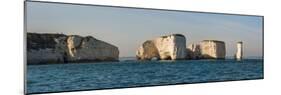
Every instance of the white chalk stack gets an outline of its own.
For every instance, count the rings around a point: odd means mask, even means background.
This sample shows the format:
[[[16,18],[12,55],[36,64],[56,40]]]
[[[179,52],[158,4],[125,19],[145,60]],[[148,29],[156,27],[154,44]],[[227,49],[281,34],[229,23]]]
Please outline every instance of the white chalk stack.
[[[243,45],[242,41],[238,42],[237,43],[237,50],[235,56],[235,57],[237,60],[241,60],[243,56]]]

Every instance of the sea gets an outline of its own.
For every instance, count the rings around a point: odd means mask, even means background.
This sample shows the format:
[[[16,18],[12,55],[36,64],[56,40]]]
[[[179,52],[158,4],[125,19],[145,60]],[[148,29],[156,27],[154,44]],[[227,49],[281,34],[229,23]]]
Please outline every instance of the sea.
[[[101,89],[122,88],[132,87],[155,86],[181,84],[201,83],[210,82],[232,81],[237,80],[263,79],[264,73],[263,66],[263,59],[259,58],[249,59],[244,59],[240,61],[237,61],[233,59],[217,60],[179,60],[173,61],[169,60],[153,61],[144,61],[130,60],[130,58],[125,58],[117,62],[108,62],[86,63],[57,64],[41,65],[27,65],[26,70],[26,90],[28,94],[35,93],[63,92],[68,91],[95,90]]]

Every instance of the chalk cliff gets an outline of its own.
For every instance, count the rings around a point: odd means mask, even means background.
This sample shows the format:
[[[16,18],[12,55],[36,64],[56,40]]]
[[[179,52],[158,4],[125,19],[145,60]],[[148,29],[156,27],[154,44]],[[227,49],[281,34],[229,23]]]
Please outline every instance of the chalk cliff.
[[[160,60],[172,60],[185,59],[187,55],[186,44],[186,39],[184,35],[178,34],[171,34],[173,35],[164,36],[157,38],[153,40],[148,40],[143,43],[137,51],[136,54],[137,59],[142,60],[151,60],[152,58],[156,58]]]
[[[224,59],[226,54],[226,52],[225,43],[223,41],[211,40],[203,40],[205,41],[201,41],[200,44],[200,49],[202,57],[202,58],[209,59]]]
[[[107,43],[94,38],[90,36],[84,37],[76,35],[51,34],[43,34],[31,33],[27,33],[27,64],[39,64],[60,63],[79,62],[83,62],[104,61],[117,61],[119,56],[119,51],[117,47],[113,45]]]

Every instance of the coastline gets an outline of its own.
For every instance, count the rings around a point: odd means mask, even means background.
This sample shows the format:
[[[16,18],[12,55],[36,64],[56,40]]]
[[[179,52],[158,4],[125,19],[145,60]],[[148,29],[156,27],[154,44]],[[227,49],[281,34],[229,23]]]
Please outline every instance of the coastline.
[[[113,61],[85,61],[77,62],[61,63],[54,63],[38,64],[27,64],[27,66],[44,65],[48,65],[65,64],[101,64],[110,63],[119,64],[131,62],[145,63],[150,62],[173,62],[190,61],[200,61],[198,62],[203,61],[230,61],[243,62],[243,60],[265,60],[261,57],[248,57],[243,59],[239,61],[236,60],[232,57],[227,57],[224,59],[193,59],[177,60],[138,60],[134,57],[120,57],[119,60]]]

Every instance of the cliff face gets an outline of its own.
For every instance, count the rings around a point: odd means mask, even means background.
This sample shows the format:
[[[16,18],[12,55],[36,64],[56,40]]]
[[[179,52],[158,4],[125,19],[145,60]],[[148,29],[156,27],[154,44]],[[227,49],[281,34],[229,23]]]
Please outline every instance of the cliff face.
[[[213,59],[211,58],[218,59],[224,59],[226,54],[225,43],[223,41],[209,40],[205,40],[200,42],[200,47],[202,58],[209,59]]]
[[[76,62],[80,62],[87,61],[85,62],[93,61],[114,61],[118,60],[119,55],[119,51],[117,47],[102,41],[96,39],[90,36],[86,37],[76,36],[78,35],[73,35],[53,34],[45,34],[27,33],[27,63],[30,64],[39,64],[60,63]]]
[[[149,40],[143,43],[139,49],[137,51],[136,55],[137,59],[142,60],[150,60],[153,58],[155,58],[163,60],[172,60],[185,59],[187,54],[186,49],[186,40],[184,36],[180,34],[171,34],[173,35],[164,36],[157,38],[153,40]]]
[[[68,36],[67,41],[68,59],[70,61],[90,60],[118,60],[118,57],[119,53],[118,48],[114,46],[109,44],[102,41],[100,41],[92,37],[88,36],[89,37],[72,36]]]
[[[148,40],[149,41],[145,41],[142,45],[137,51],[137,56],[136,54],[137,59],[144,60],[152,60],[150,59],[155,58],[160,59],[160,55],[158,50],[155,44],[154,45],[154,41]]]

